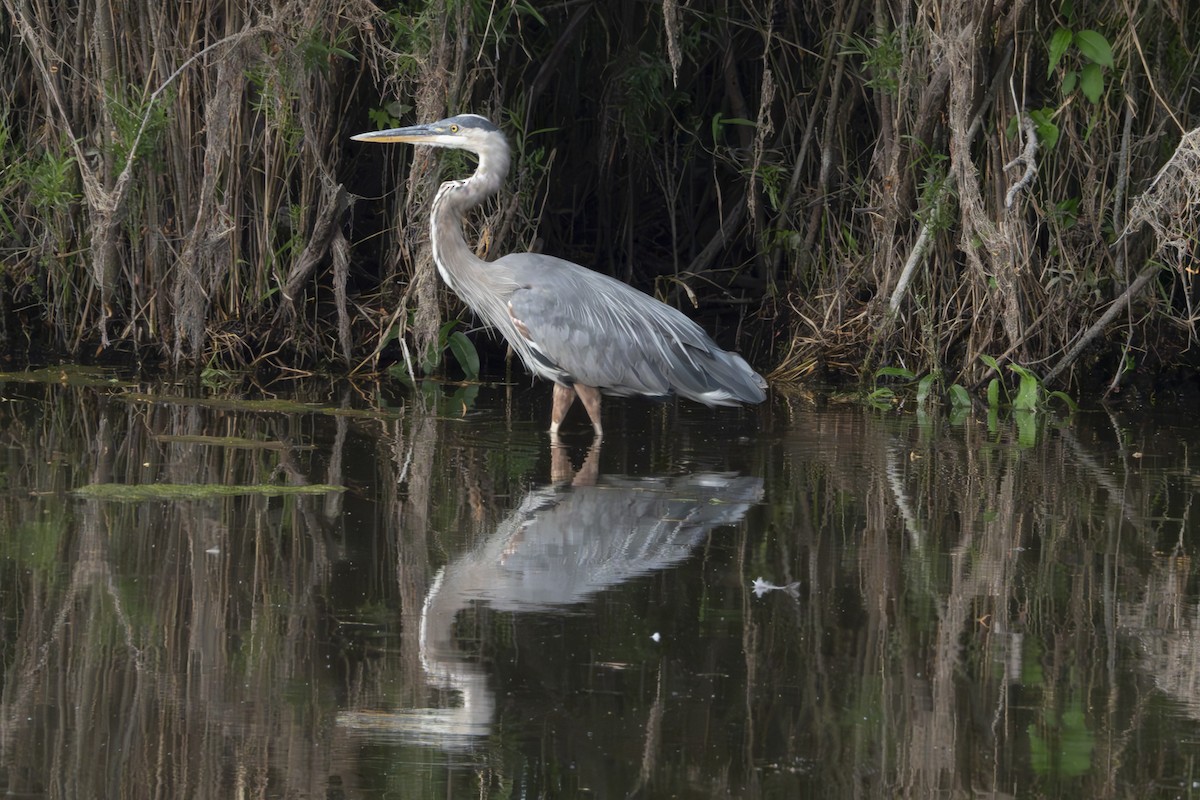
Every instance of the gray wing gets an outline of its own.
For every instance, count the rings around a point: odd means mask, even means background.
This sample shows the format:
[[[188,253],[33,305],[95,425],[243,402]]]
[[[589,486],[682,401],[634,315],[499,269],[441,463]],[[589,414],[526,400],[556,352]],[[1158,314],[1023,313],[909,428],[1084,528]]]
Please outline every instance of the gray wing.
[[[675,309],[616,280],[564,260],[536,254],[516,254],[499,259],[518,286],[508,299],[512,318],[529,351],[522,354],[533,371],[558,382],[591,385],[611,394],[662,396],[674,393],[711,405],[731,405],[762,402],[766,383],[739,355],[721,350],[697,324]]]

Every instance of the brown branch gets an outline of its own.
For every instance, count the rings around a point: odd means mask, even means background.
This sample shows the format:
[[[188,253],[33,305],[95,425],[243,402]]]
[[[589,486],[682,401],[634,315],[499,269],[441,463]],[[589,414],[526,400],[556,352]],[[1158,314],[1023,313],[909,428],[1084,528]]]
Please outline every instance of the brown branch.
[[[1149,282],[1163,267],[1156,262],[1149,262],[1121,295],[1113,301],[1097,321],[1085,331],[1067,354],[1045,375],[1044,382],[1050,384],[1079,357],[1082,352],[1101,334],[1106,326],[1113,321],[1122,310],[1128,308],[1129,302],[1141,292]]]

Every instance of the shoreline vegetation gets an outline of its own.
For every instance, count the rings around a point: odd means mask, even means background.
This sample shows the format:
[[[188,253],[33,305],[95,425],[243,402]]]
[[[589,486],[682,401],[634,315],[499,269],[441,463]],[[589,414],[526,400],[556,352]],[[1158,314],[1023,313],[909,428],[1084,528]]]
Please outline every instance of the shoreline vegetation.
[[[0,98],[0,349],[11,362],[44,356],[122,361],[174,369],[253,369],[460,374],[503,363],[504,354],[437,279],[428,247],[427,212],[439,181],[468,173],[465,157],[350,143],[350,134],[472,111],[487,115],[510,136],[515,160],[504,191],[468,223],[483,256],[539,249],[606,272],[681,308],[778,383],[835,378],[861,385],[903,374],[935,399],[984,398],[1001,380],[1015,395],[1029,380],[1084,400],[1136,387],[1140,396],[1196,385],[1196,240],[1200,227],[1199,4],[1052,0],[951,0],[734,3],[718,9],[671,0],[602,2],[287,0],[183,3],[0,0],[4,77]]]

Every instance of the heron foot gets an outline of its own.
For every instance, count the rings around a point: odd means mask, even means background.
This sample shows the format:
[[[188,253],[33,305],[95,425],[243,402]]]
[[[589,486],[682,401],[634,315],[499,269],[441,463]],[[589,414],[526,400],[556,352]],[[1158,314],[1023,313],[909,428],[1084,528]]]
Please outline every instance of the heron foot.
[[[577,396],[581,401],[591,420],[596,438],[601,438],[603,434],[600,412],[600,392],[597,388],[580,384],[569,385],[554,383],[553,402],[550,430],[552,437],[556,437],[561,425]]]

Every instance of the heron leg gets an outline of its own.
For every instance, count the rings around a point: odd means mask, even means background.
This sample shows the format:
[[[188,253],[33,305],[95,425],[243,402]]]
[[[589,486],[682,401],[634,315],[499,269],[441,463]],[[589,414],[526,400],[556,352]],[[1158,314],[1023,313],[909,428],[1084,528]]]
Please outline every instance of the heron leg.
[[[553,397],[552,416],[550,430],[550,434],[556,434],[562,422],[576,397],[576,391],[573,386],[555,383],[553,391]]]
[[[603,433],[602,429],[600,408],[601,404],[601,394],[599,389],[581,384],[576,384],[574,388],[586,410],[592,422],[596,436],[601,437]]]

